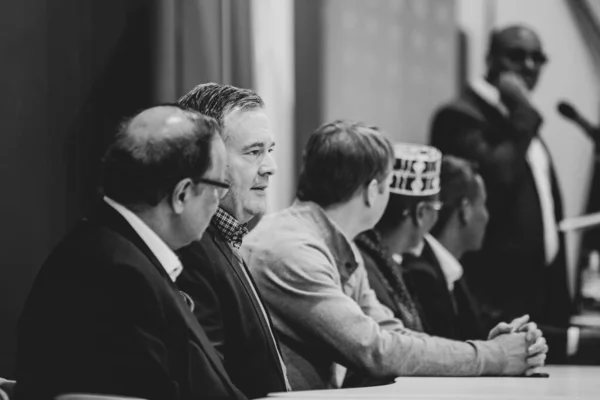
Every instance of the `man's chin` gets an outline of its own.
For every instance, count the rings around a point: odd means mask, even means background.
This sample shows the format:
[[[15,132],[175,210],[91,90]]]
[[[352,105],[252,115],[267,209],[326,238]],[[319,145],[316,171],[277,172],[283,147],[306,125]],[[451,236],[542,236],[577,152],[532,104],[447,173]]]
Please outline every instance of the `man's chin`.
[[[538,80],[538,78],[530,76],[521,76],[523,80],[523,81],[529,90],[531,91],[536,87]]]
[[[259,198],[254,201],[247,210],[253,215],[253,217],[259,216],[265,214],[267,208],[266,199],[264,198]]]

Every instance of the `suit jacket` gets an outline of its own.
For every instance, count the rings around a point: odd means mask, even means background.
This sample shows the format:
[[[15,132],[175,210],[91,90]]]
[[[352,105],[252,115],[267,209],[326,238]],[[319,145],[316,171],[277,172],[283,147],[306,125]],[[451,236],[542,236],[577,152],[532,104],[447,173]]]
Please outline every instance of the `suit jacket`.
[[[455,282],[453,291],[449,291],[446,279],[439,262],[430,245],[426,241],[420,257],[408,254],[404,256],[403,265],[404,276],[408,287],[415,302],[426,332],[432,335],[458,340],[479,339],[486,339],[487,335],[480,313],[463,277]]]
[[[542,121],[541,116],[529,106],[519,105],[507,118],[468,88],[457,100],[441,108],[434,117],[431,132],[431,143],[445,153],[477,161],[488,192],[488,208],[490,217],[482,250],[469,255],[462,260],[470,287],[479,300],[487,306],[501,310],[507,318],[529,313],[534,320],[556,327],[565,328],[568,324],[572,306],[567,287],[566,261],[563,235],[559,237],[560,249],[552,265],[546,266],[543,224],[540,202],[533,175],[525,156],[532,138],[537,135]],[[562,202],[555,174],[551,167],[551,181],[556,221],[562,220]],[[566,347],[566,335],[550,346],[549,359],[562,353]]]
[[[78,224],[55,249],[39,271],[19,322],[18,336],[17,378],[16,399],[51,399],[62,393],[82,392],[119,395],[155,399],[246,398],[235,387],[227,375],[219,357],[162,266],[141,238],[122,216],[106,204],[102,204],[97,215]]]
[[[177,280],[178,286],[192,297],[196,305],[194,314],[221,355],[226,369],[233,382],[248,397],[263,397],[272,392],[286,391],[284,375],[278,354],[277,343],[272,340],[268,324],[246,278],[237,257],[217,229],[211,224],[200,241],[194,243],[178,252],[185,269]]]

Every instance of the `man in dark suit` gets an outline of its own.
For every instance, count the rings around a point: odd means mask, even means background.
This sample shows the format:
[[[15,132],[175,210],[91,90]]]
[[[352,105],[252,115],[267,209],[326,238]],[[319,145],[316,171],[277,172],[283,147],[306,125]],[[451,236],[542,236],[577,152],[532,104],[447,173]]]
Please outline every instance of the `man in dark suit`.
[[[267,191],[270,176],[275,173],[276,167],[271,154],[274,146],[274,140],[261,98],[252,91],[224,85],[210,83],[198,86],[179,100],[180,104],[220,120],[227,153],[227,179],[232,189],[221,199],[219,207],[203,238],[178,252],[185,269],[177,282],[178,286],[192,297],[196,305],[195,312],[196,317],[223,358],[225,367],[234,384],[248,397],[262,397],[271,392],[285,391],[289,388],[284,366],[268,312],[242,258],[237,252],[247,231],[247,223],[260,214],[265,212]]]
[[[566,261],[564,239],[557,229],[557,223],[562,217],[562,200],[550,155],[541,137],[542,117],[531,101],[531,91],[535,88],[542,68],[547,61],[539,37],[531,29],[521,26],[512,26],[492,33],[487,58],[487,73],[484,80],[473,82],[458,99],[440,109],[434,117],[431,132],[431,142],[443,152],[476,161],[487,188],[490,219],[482,250],[466,257],[463,261],[469,286],[484,305],[501,311],[507,318],[527,313],[540,324],[545,324],[544,330],[550,346],[549,362],[562,362],[575,353],[580,338],[578,328],[568,327],[572,308],[567,286]]]
[[[194,317],[174,282],[181,270],[181,264],[173,251],[200,237],[217,207],[219,196],[229,186],[223,182],[226,156],[217,121],[177,106],[161,106],[146,110],[124,123],[107,152],[103,162],[105,196],[95,215],[80,222],[54,250],[42,267],[35,281],[19,323],[16,399],[52,399],[57,395],[76,392],[129,396],[151,399],[245,398],[231,382],[215,350]]]
[[[441,201],[441,208],[431,234],[425,235],[423,252],[417,257],[407,253],[403,259],[404,275],[409,289],[416,304],[426,332],[432,335],[461,340],[486,338],[488,329],[500,321],[492,320],[486,325],[477,304],[473,299],[463,275],[463,267],[459,261],[466,252],[477,250],[481,247],[488,219],[485,186],[481,177],[468,161],[451,156],[444,156],[441,167],[439,200]]]

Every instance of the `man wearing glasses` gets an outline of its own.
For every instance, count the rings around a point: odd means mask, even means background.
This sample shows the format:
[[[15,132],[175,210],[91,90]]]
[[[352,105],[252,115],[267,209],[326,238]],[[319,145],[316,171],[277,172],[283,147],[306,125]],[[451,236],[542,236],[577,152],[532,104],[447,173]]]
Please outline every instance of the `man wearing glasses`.
[[[380,302],[392,310],[395,317],[401,320],[407,328],[418,331],[423,331],[423,324],[416,306],[406,286],[401,273],[404,259],[407,252],[419,256],[424,246],[423,239],[435,223],[442,205],[439,200],[440,182],[440,164],[442,156],[439,150],[430,146],[398,143],[394,146],[395,164],[392,174],[393,178],[390,187],[390,198],[383,214],[374,228],[359,235],[355,241],[363,257],[370,284]]]
[[[179,104],[214,118],[220,122],[227,153],[227,166],[226,173],[229,190],[224,185],[219,207],[202,239],[181,250],[179,256],[184,266],[184,271],[177,282],[180,289],[189,295],[194,303],[194,312],[197,319],[222,357],[227,371],[235,385],[249,398],[263,397],[272,392],[286,391],[288,387],[285,369],[273,331],[269,315],[238,251],[244,237],[248,233],[247,224],[255,217],[266,212],[266,196],[270,177],[276,172],[276,166],[271,154],[275,145],[262,99],[255,92],[226,85],[210,83],[197,86],[179,100]]]
[[[482,250],[465,256],[466,278],[479,301],[488,307],[499,311],[505,319],[528,313],[534,320],[547,325],[543,328],[550,346],[549,362],[563,362],[576,352],[579,339],[578,329],[568,327],[571,308],[567,287],[566,261],[564,239],[557,229],[557,223],[562,217],[562,201],[550,155],[540,136],[542,117],[531,100],[531,92],[536,86],[543,67],[547,61],[538,34],[523,26],[512,26],[492,32],[487,59],[487,73],[484,80],[474,81],[458,100],[441,108],[434,118],[431,133],[432,144],[444,153],[476,161],[488,191],[487,207],[491,216]]]
[[[38,273],[19,321],[15,399],[53,399],[63,394],[83,393],[153,400],[213,398],[245,398],[228,377],[221,359],[185,302],[186,295],[178,290],[174,283],[182,271],[181,264],[174,251],[200,238],[217,208],[219,200],[214,184],[223,181],[226,168],[226,150],[220,135],[220,125],[213,119],[175,105],[152,107],[127,120],[116,134],[103,159],[103,187],[105,196],[94,213],[81,221],[55,248]]]

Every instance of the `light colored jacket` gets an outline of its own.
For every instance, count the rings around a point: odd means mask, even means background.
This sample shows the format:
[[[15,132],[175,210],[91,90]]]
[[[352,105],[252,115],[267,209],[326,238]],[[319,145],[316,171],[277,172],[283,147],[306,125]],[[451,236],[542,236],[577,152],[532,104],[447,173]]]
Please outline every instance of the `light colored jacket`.
[[[422,376],[466,376],[500,374],[507,361],[503,351],[496,343],[479,341],[459,342],[430,336],[405,329],[400,320],[393,318],[392,312],[378,301],[368,282],[366,271],[348,239],[338,230],[320,207],[314,203],[296,201],[291,207],[263,218],[245,239],[242,251],[250,270],[269,309],[279,339],[292,390],[302,390],[338,387],[335,375],[335,363],[367,373],[376,378],[390,378],[403,375]]]

